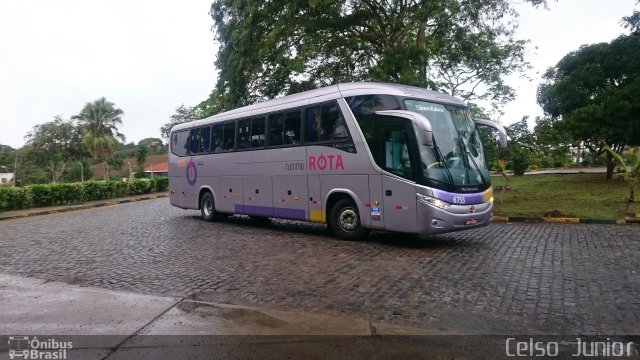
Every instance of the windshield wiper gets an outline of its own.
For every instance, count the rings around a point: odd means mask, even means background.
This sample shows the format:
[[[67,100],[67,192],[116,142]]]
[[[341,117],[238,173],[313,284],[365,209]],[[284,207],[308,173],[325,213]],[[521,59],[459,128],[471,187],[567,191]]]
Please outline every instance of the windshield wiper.
[[[451,185],[455,190],[455,184],[452,176],[447,166],[446,161],[443,155],[434,138],[433,145],[434,148],[439,158],[443,168],[444,168]]]
[[[472,154],[469,151],[466,146],[464,142],[464,138],[461,136],[459,139],[460,145],[462,149],[465,154],[465,158],[470,159],[476,169],[482,180],[483,185],[486,189],[487,185],[486,180],[482,173],[481,169],[479,167],[475,161]],[[468,160],[466,162],[468,165]]]

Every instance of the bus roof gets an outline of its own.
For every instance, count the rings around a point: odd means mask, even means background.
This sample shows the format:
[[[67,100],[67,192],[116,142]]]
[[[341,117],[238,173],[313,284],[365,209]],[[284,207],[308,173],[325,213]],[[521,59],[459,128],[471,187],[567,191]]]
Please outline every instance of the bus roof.
[[[243,117],[248,117],[279,110],[280,108],[304,106],[314,102],[313,99],[322,98],[317,101],[323,101],[340,98],[362,95],[382,94],[415,98],[461,106],[465,106],[464,102],[455,97],[427,89],[406,85],[386,83],[370,82],[354,82],[339,84],[306,91],[273,99],[242,107],[232,110],[217,114],[207,118],[177,125],[171,129],[174,131],[210,123],[216,120],[223,121]]]

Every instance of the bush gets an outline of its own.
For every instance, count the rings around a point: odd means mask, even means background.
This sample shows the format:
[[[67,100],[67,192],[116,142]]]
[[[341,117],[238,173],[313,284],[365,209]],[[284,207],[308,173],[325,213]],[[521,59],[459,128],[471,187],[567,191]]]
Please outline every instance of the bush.
[[[155,192],[162,192],[167,191],[169,183],[168,178],[169,177],[154,177],[152,180],[154,184]]]
[[[523,175],[530,165],[530,160],[529,155],[527,149],[521,148],[515,148],[511,154],[511,168],[515,175]]]
[[[30,192],[28,188],[18,187],[9,187],[5,188],[0,188],[0,210],[10,210],[21,209],[26,208],[32,206],[31,201]]]
[[[69,204],[85,201],[100,200],[117,197],[146,194],[153,192],[159,192],[166,191],[168,187],[168,177],[156,177],[152,179],[137,179],[126,182],[120,181],[87,181],[83,183],[73,183],[39,184],[22,187],[0,187],[0,211],[13,210],[34,207]]]
[[[146,173],[138,171],[134,173],[133,177],[136,179],[143,179],[148,178],[146,174]]]
[[[129,195],[128,194],[128,187],[126,182],[122,181],[115,181],[114,184],[115,197],[120,197]]]
[[[100,200],[108,198],[107,182],[103,181],[87,181],[82,184],[83,188],[84,200],[87,201]]]
[[[26,188],[31,192],[33,206],[39,207],[52,205],[51,192],[51,185],[37,185],[32,185]]]
[[[128,182],[129,195],[137,195],[149,193],[153,190],[153,185],[151,179],[135,179]]]
[[[82,187],[80,183],[62,183],[58,184],[51,184],[51,199],[54,204],[70,204],[82,201],[84,196]]]
[[[555,167],[559,167],[561,166],[557,165],[553,158],[549,156],[544,156],[542,159],[541,164],[542,162],[542,167],[547,168]]]
[[[13,188],[5,187],[0,187],[0,210],[4,210],[8,208],[9,204],[8,202],[9,192],[14,191]]]

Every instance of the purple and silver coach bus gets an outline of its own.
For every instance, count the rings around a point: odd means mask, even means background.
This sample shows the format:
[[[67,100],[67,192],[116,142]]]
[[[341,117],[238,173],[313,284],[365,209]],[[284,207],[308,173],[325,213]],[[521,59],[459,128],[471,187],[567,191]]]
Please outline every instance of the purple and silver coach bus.
[[[371,229],[421,234],[434,234],[475,228],[488,225],[492,216],[493,196],[489,175],[476,122],[498,129],[502,145],[506,146],[506,134],[503,127],[490,121],[473,120],[465,104],[457,98],[421,88],[385,83],[346,83],[291,95],[225,112],[208,118],[174,126],[170,135],[169,166],[169,185],[171,204],[184,209],[199,209],[203,219],[211,221],[223,214],[241,214],[263,218],[281,218],[324,223],[340,238],[353,239],[365,237]]]

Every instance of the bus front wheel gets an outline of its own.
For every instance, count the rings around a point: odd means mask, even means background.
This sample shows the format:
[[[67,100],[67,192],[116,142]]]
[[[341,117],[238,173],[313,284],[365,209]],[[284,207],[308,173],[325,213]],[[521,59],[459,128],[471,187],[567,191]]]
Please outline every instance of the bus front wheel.
[[[341,239],[352,240],[357,240],[365,238],[369,234],[369,229],[362,227],[358,210],[356,204],[350,199],[340,199],[332,208],[330,214],[330,220],[329,224],[333,233]]]
[[[200,200],[200,204],[201,218],[206,221],[214,221],[216,218],[216,214],[213,196],[209,191],[203,193]]]

